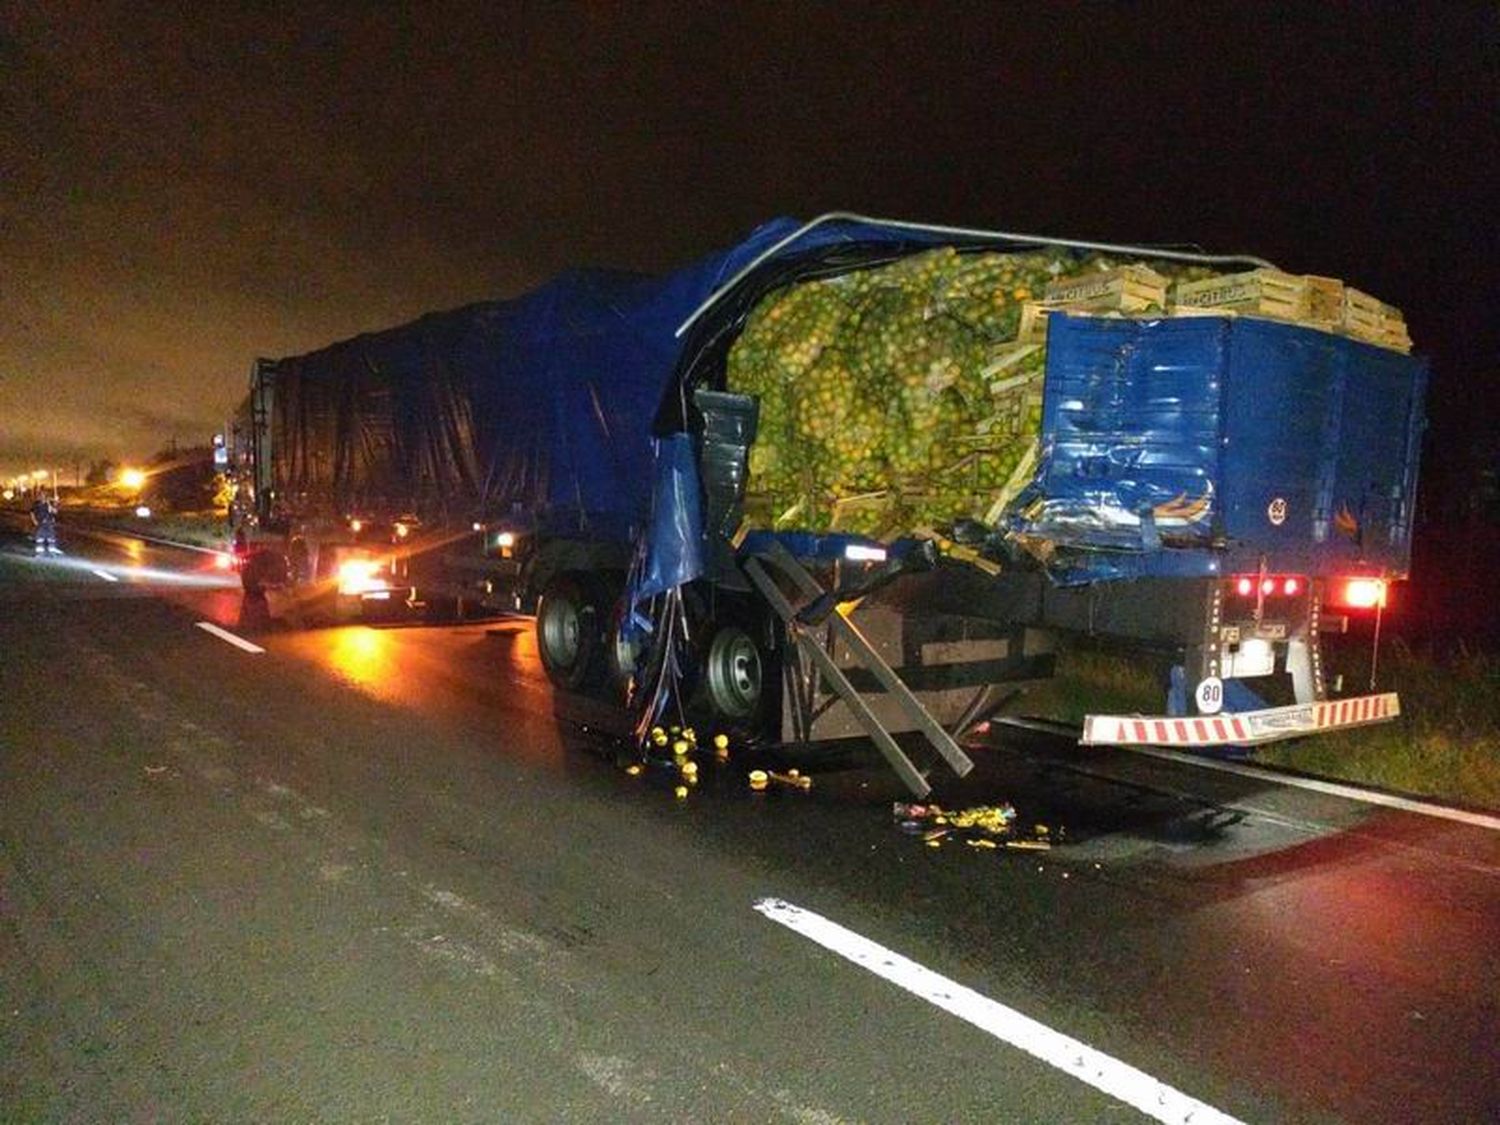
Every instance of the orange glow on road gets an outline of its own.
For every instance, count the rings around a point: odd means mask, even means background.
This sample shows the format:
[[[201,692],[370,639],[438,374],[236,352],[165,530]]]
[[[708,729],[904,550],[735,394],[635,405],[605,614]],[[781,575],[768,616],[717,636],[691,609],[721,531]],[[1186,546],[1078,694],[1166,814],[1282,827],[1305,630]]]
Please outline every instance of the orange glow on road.
[[[356,626],[332,630],[328,635],[330,639],[328,654],[329,663],[335,673],[352,684],[380,697],[391,697],[398,678],[396,663],[396,646],[390,634],[379,630]]]

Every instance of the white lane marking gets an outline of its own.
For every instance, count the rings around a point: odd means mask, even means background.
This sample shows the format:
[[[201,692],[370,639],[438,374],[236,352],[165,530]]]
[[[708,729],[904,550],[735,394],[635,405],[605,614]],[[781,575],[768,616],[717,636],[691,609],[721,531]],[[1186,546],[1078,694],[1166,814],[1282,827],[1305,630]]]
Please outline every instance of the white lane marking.
[[[196,623],[197,627],[212,635],[249,653],[260,654],[266,652],[263,648],[248,641],[210,622],[201,621]]]
[[[1382,793],[1354,786],[1308,778],[1303,778],[1244,764],[1217,760],[1162,748],[1137,747],[1118,747],[1129,752],[1205,769],[1239,775],[1256,780],[1309,790],[1350,800],[1453,821],[1489,830],[1500,831],[1500,817]]]
[[[95,569],[90,572],[103,580],[110,582],[119,582],[118,577],[105,571]]]
[[[1238,1120],[1157,1080],[1147,1074],[924,967],[817,914],[776,898],[757,900],[753,907],[766,917],[1067,1074],[1135,1108],[1155,1120],[1176,1125],[1242,1125]]]

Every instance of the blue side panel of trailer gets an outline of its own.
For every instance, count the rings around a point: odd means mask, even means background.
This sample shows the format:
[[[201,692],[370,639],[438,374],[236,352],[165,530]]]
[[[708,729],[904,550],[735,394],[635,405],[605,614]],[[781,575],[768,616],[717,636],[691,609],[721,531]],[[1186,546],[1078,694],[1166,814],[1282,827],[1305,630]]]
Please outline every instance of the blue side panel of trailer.
[[[1422,360],[1309,328],[1264,320],[1221,317],[1134,320],[1054,315],[1049,322],[1040,460],[1036,477],[1011,508],[1010,528],[1061,553],[1053,571],[1061,582],[1082,582],[1180,572],[1189,559],[1210,548],[1221,570],[1256,569],[1263,554],[1277,568],[1315,574],[1369,571],[1401,576],[1408,567],[1426,368]]]

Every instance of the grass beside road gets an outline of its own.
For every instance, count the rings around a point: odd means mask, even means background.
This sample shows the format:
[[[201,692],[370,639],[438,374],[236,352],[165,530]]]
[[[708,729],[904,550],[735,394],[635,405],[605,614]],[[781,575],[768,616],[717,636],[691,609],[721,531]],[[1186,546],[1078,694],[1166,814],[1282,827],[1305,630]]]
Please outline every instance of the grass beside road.
[[[1260,760],[1306,771],[1491,808],[1500,808],[1500,658],[1462,649],[1444,658],[1414,649],[1398,639],[1382,649],[1376,688],[1400,693],[1403,716],[1395,722],[1291,743],[1274,744],[1259,751]],[[1367,657],[1345,684],[1368,685],[1369,666]]]
[[[86,524],[204,548],[223,548],[229,539],[225,516],[219,512],[154,514],[148,518],[136,517],[131,509],[81,508],[69,509],[64,518],[71,516]]]
[[[1413,648],[1398,638],[1382,644],[1376,690],[1399,692],[1403,714],[1397,721],[1310,738],[1265,745],[1256,750],[1256,760],[1313,774],[1487,808],[1500,808],[1500,658],[1462,648],[1446,656]],[[1028,713],[1078,723],[1086,713],[1161,713],[1165,699],[1159,671],[1136,660],[1094,652],[1072,652],[1060,658],[1058,679],[1026,695],[1020,706]],[[1330,659],[1345,676],[1345,694],[1363,694],[1369,682],[1369,648],[1329,652]]]

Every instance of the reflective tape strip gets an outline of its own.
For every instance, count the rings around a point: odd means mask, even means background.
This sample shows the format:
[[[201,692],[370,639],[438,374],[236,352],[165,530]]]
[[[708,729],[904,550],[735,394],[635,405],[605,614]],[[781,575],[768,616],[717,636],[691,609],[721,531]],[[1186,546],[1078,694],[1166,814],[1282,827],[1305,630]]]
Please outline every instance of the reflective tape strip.
[[[1399,698],[1395,692],[1368,696],[1230,714],[1210,719],[1144,716],[1087,716],[1080,742],[1089,745],[1207,746],[1263,743],[1390,720],[1400,716]]]

